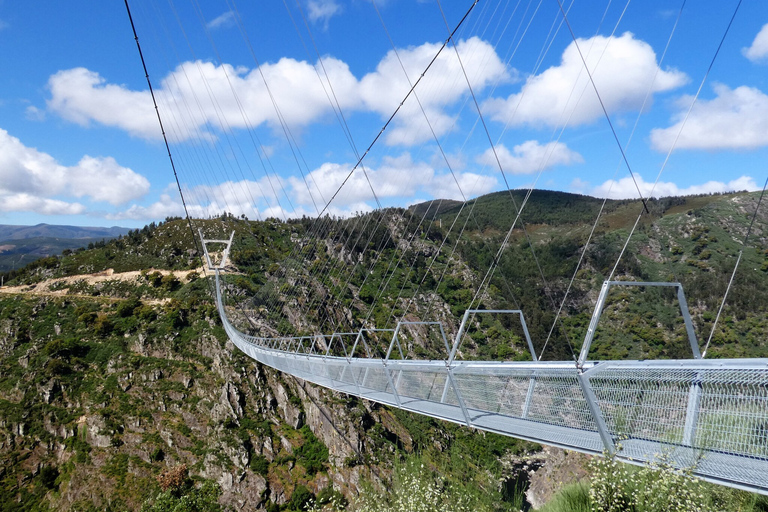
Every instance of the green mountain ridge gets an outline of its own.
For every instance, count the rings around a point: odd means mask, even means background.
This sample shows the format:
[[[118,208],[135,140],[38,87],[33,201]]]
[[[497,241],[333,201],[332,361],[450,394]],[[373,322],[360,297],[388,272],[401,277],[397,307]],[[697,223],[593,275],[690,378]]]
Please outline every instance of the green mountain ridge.
[[[33,238],[68,238],[72,239],[91,238],[97,239],[112,238],[126,234],[131,229],[116,226],[108,227],[94,227],[62,225],[51,225],[43,223],[32,226],[14,225],[0,225],[0,240],[13,240]]]
[[[548,499],[558,486],[582,462],[547,462],[539,447],[394,410],[317,388],[253,362],[226,340],[212,300],[209,275],[200,267],[200,254],[186,220],[170,219],[61,256],[45,258],[3,275],[6,287],[0,290],[0,510],[138,510],[190,496],[231,509],[302,510],[310,497],[356,502],[360,493],[374,496],[396,484],[413,463],[447,497],[469,496],[475,510],[520,510],[519,492],[529,485],[538,504]],[[250,221],[229,216],[192,222],[210,238],[223,238],[236,231],[231,256],[234,271],[225,275],[226,304],[234,322],[243,330],[262,334],[311,333],[333,324],[339,330],[392,325],[393,318],[440,320],[451,337],[517,214],[512,199],[522,205],[524,192],[484,195],[465,206],[445,201],[374,212],[354,219],[331,219],[316,227],[309,219]],[[510,236],[479,307],[522,309],[538,353],[546,345],[544,360],[568,360],[579,350],[599,288],[616,264],[615,279],[680,281],[684,286],[700,343],[707,339],[759,197],[748,193],[650,200],[623,257],[615,264],[628,233],[644,205],[637,201],[607,201],[592,238],[586,244],[603,200],[563,193],[534,192]],[[676,299],[664,291],[618,288],[609,297],[591,357],[627,359],[689,357]],[[707,357],[766,357],[768,295],[768,216],[759,212]],[[506,317],[484,315],[471,323],[460,358],[504,360],[530,358],[518,323]],[[440,345],[428,333],[403,329],[409,358],[440,358]],[[554,314],[569,291],[558,323]]]
[[[113,238],[127,234],[130,230],[126,228],[116,227],[108,228],[40,224],[33,226],[0,225],[0,273],[19,268],[38,259],[60,254],[66,250],[73,250],[95,244],[107,239]]]

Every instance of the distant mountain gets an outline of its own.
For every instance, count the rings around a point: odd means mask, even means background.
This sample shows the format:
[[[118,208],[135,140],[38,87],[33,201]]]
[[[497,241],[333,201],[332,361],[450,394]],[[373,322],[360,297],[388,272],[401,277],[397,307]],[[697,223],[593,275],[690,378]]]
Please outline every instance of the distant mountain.
[[[0,225],[0,272],[12,270],[16,268],[20,268],[37,259],[58,254],[67,249],[77,249],[102,240],[115,238],[128,233],[131,229],[119,227],[87,227],[40,224],[33,226]]]
[[[60,238],[75,239],[92,238],[96,239],[113,238],[129,233],[130,229],[116,226],[110,227],[89,227],[58,225],[50,225],[42,223],[34,226],[0,225],[0,241],[25,239],[42,237],[51,238]]]

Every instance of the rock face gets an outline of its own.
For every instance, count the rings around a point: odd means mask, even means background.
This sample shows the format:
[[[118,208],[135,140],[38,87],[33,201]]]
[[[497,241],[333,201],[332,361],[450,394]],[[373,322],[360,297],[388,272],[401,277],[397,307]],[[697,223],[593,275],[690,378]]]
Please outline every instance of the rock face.
[[[156,475],[185,463],[192,477],[215,481],[221,489],[220,504],[236,510],[264,510],[270,503],[287,504],[298,485],[316,494],[329,486],[351,498],[357,494],[363,480],[376,482],[389,476],[398,451],[415,449],[411,433],[391,412],[378,406],[323,389],[265,367],[247,358],[230,343],[204,310],[186,312],[190,322],[180,330],[169,329],[160,309],[147,321],[119,318],[110,305],[40,297],[13,302],[12,318],[34,318],[26,338],[3,341],[4,356],[0,376],[0,477],[2,498],[20,499],[19,489],[35,487],[41,467],[55,467],[59,475],[43,499],[52,510],[66,510],[90,506],[135,510],[159,491]],[[93,309],[112,322],[114,331],[96,335],[86,319],[98,318],[87,311]],[[38,319],[55,316],[58,329],[35,324],[34,308]],[[3,332],[17,332],[18,320],[3,322]]]
[[[577,452],[567,451],[557,448],[548,446],[536,455],[538,469],[530,472],[529,479],[530,485],[526,493],[526,500],[535,508],[539,508],[548,502],[556,492],[566,485],[580,481],[588,477],[588,472],[586,468],[589,456]]]

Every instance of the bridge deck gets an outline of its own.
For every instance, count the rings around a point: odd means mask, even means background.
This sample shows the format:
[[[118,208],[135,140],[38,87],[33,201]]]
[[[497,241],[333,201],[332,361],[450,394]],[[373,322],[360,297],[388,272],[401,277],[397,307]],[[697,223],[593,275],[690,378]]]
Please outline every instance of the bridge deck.
[[[636,464],[659,462],[661,458],[679,468],[690,468],[697,477],[729,486],[768,494],[768,359],[643,361],[591,361],[579,368],[572,362],[533,362],[421,361],[330,356],[328,349],[319,349],[329,338],[309,340],[258,338],[241,333],[230,324],[223,306],[217,273],[217,303],[226,332],[236,346],[252,358],[279,370],[330,389],[410,411],[488,431],[592,454],[614,452],[619,459]]]

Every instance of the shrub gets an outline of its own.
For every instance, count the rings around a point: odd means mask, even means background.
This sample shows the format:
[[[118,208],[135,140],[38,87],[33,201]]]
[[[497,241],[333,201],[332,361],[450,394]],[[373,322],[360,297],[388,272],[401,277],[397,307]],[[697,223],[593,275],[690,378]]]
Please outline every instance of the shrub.
[[[364,492],[356,503],[354,509],[359,512],[477,512],[485,509],[472,502],[466,494],[455,492],[438,483],[423,464],[412,461],[397,470],[393,488],[385,495],[379,495],[374,492]]]
[[[94,330],[96,334],[103,337],[108,335],[114,330],[114,325],[107,315],[103,313],[99,313],[96,319],[93,324]]]
[[[149,459],[150,457],[150,461],[155,462],[159,462],[164,460],[165,454],[162,448],[160,447],[156,447],[150,454]]]
[[[178,491],[186,481],[188,474],[188,469],[186,464],[182,464],[163,472],[157,476],[157,481],[163,491]]]
[[[218,503],[218,499],[221,494],[221,489],[217,484],[211,481],[207,481],[199,488],[190,488],[185,493],[175,494],[170,490],[159,494],[155,499],[153,503],[149,501],[142,506],[141,512],[218,512],[222,510],[221,506]]]
[[[166,275],[161,278],[161,284],[163,288],[169,291],[173,291],[177,290],[180,286],[180,281],[173,273],[169,273],[171,274]]]
[[[133,315],[136,309],[142,306],[141,302],[137,297],[133,297],[119,303],[116,309],[117,315],[123,318],[128,317]]]
[[[146,276],[148,283],[154,287],[160,287],[162,283],[163,275],[158,271],[154,271]]]
[[[253,472],[262,476],[266,478],[268,474],[269,468],[269,462],[267,458],[262,455],[257,455],[252,458],[250,463],[250,467]]]
[[[41,482],[45,488],[49,489],[53,489],[58,486],[56,486],[56,480],[59,476],[59,472],[57,468],[52,466],[46,466],[41,469],[40,474]]]
[[[298,461],[307,469],[307,473],[314,474],[324,469],[324,464],[328,461],[329,453],[328,449],[312,432],[306,424],[300,430],[305,439],[304,443],[294,452]]]
[[[298,511],[305,510],[312,500],[314,500],[314,495],[303,485],[298,485],[292,494],[291,498],[289,502],[290,510],[296,510]]]
[[[666,456],[660,455],[657,461],[639,469],[631,468],[617,461],[614,456],[594,457],[590,463],[590,468],[593,473],[589,494],[592,512],[715,512],[701,482],[692,477],[692,469],[681,470],[673,467]]]

